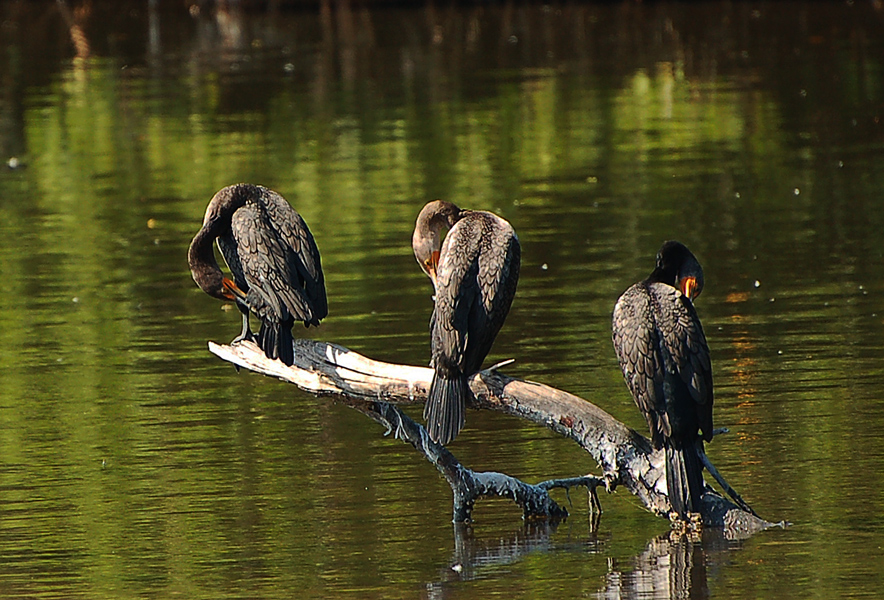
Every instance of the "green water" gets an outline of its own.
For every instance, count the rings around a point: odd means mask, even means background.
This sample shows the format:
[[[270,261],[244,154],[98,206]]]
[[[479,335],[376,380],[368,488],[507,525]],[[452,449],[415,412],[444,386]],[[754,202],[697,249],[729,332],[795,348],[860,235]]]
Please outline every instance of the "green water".
[[[0,204],[0,595],[33,598],[556,598],[798,598],[879,597],[884,589],[884,417],[879,396],[884,382],[884,16],[868,3],[580,4],[282,10],[278,12],[188,11],[182,2],[0,3],[0,159]],[[185,251],[215,190],[241,180],[270,186],[286,196],[309,223],[322,253],[331,313],[319,330],[297,331],[392,363],[427,364],[431,288],[409,248],[414,219],[425,201],[439,196],[464,207],[494,210],[514,224],[523,245],[519,294],[487,364],[514,356],[507,373],[560,387],[595,403],[640,431],[646,427],[623,384],[610,341],[610,312],[619,293],[648,273],[660,242],[673,237],[687,243],[704,265],[707,286],[697,305],[712,349],[716,384],[715,424],[732,430],[709,446],[710,457],[762,516],[795,524],[736,543],[710,533],[693,545],[667,543],[667,527],[624,491],[601,498],[605,511],[596,529],[590,522],[584,493],[556,496],[573,514],[556,528],[522,524],[518,508],[505,501],[481,502],[470,531],[451,526],[451,492],[429,463],[354,410],[234,368],[207,352],[206,341],[229,342],[239,331],[239,314],[197,290],[186,266]],[[574,444],[534,425],[497,414],[473,412],[452,450],[465,465],[535,481],[599,470]]]

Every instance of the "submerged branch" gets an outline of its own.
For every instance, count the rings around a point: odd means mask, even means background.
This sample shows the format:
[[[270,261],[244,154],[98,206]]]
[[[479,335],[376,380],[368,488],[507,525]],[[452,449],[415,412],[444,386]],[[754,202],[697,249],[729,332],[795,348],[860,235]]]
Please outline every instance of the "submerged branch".
[[[395,406],[387,402],[377,401],[356,401],[349,405],[386,427],[397,438],[410,444],[424,455],[439,471],[450,485],[454,495],[453,522],[471,522],[473,506],[479,498],[494,496],[511,498],[522,508],[525,519],[540,518],[558,520],[567,516],[567,511],[559,506],[549,495],[548,488],[541,485],[531,485],[504,474],[493,472],[475,472],[461,465],[449,450],[431,439],[424,427],[417,423]]]
[[[235,365],[294,384],[303,390],[319,395],[335,395],[380,423],[420,451],[436,466],[452,487],[455,498],[454,521],[468,520],[476,498],[489,495],[505,495],[517,501],[528,516],[563,516],[564,511],[548,497],[548,489],[584,484],[592,493],[601,481],[611,490],[620,484],[641,500],[648,510],[661,516],[669,515],[670,506],[665,490],[665,476],[662,451],[655,451],[648,440],[593,404],[569,393],[538,383],[512,378],[493,370],[482,371],[471,378],[470,384],[475,397],[472,408],[496,410],[538,423],[574,441],[590,454],[603,470],[604,478],[577,478],[533,486],[499,473],[475,473],[463,467],[447,449],[431,441],[423,428],[391,404],[424,402],[434,373],[430,368],[384,363],[367,358],[339,345],[299,338],[295,342],[295,364],[289,367],[278,361],[269,360],[254,344],[247,342],[225,347],[209,342],[210,351]],[[705,526],[720,527],[736,524],[747,535],[774,525],[725,499],[707,487],[702,514]]]

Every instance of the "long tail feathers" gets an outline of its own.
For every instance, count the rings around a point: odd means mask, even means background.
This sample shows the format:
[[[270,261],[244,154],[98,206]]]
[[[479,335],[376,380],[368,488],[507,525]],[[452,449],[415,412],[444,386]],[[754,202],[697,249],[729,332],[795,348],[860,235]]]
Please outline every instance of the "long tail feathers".
[[[701,512],[701,498],[704,492],[704,484],[702,474],[702,464],[693,443],[684,442],[679,449],[669,441],[665,447],[666,459],[666,475],[668,495],[673,511],[684,517],[690,512]]]
[[[293,339],[291,329],[292,323],[269,322],[263,321],[257,337],[258,344],[264,352],[267,357],[272,360],[278,359],[290,367],[294,362]]]
[[[470,392],[466,376],[462,375],[456,375],[450,379],[436,373],[433,378],[424,411],[424,418],[429,436],[436,442],[445,445],[453,441],[465,423],[465,404],[467,396]]]

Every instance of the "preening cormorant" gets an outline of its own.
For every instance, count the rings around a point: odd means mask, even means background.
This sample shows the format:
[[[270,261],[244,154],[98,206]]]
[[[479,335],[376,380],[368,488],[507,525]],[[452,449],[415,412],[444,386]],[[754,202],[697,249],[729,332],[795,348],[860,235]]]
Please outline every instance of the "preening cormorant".
[[[433,378],[424,412],[428,433],[433,440],[444,445],[452,441],[463,427],[465,420],[465,404],[471,393],[467,379],[479,370],[506,318],[516,291],[520,266],[520,244],[513,228],[507,221],[489,212],[464,210],[447,201],[436,200],[427,204],[418,215],[412,242],[415,257],[423,270],[432,280],[435,290],[435,304],[430,323]],[[449,230],[443,241],[441,236],[443,227]]]
[[[222,300],[234,301],[242,314],[242,332],[233,342],[247,339],[256,341],[268,358],[279,359],[289,366],[293,364],[293,341],[291,329],[295,321],[302,321],[305,326],[316,325],[329,313],[318,248],[304,220],[281,195],[264,187],[248,184],[238,184],[224,188],[215,194],[207,208],[202,227],[193,238],[188,253],[188,261],[193,278],[199,287],[209,295]],[[233,277],[232,281],[224,276],[215,257],[213,246],[215,239]],[[261,327],[255,339],[249,325],[249,311],[261,320]]]

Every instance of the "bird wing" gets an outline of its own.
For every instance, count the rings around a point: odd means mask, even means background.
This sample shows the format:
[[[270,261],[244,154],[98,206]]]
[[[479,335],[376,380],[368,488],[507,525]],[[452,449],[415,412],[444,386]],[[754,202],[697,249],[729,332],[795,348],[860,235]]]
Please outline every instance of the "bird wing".
[[[436,271],[435,304],[432,320],[431,342],[434,367],[451,371],[465,372],[464,357],[470,334],[470,316],[476,304],[481,302],[477,276],[479,267],[478,259],[481,230],[468,220],[462,219],[451,228],[443,242]]]
[[[233,213],[231,220],[231,231],[235,246],[235,251],[248,287],[248,302],[250,308],[259,318],[279,322],[287,320],[290,315],[303,320],[311,320],[312,311],[303,290],[297,282],[293,285],[288,259],[289,251],[271,223],[266,212],[256,203],[248,202]]]
[[[305,315],[295,315],[300,319],[318,324],[319,320],[326,317],[328,313],[328,306],[320,255],[316,242],[306,223],[298,212],[281,196],[271,190],[264,189],[263,208],[267,216],[267,221],[274,230],[283,252],[282,261],[290,275],[291,286],[302,288],[304,299],[309,305],[311,319]]]
[[[673,287],[660,283],[646,283],[642,282],[631,287],[622,295],[615,306],[613,318],[613,340],[624,377],[636,403],[645,416],[656,446],[662,439],[673,435],[666,409],[666,374],[676,375],[685,385],[694,403],[699,425],[707,441],[711,439],[712,423],[713,385],[709,350],[701,324],[691,301]]]
[[[478,256],[478,265],[477,276],[481,299],[474,307],[470,317],[470,341],[466,350],[465,363],[469,371],[478,371],[491,348],[497,335],[504,324],[516,292],[520,269],[521,250],[519,241],[511,225],[504,220],[490,213],[478,213],[483,231],[481,250]]]
[[[712,425],[713,387],[710,353],[701,322],[691,301],[678,290],[662,283],[649,284],[657,313],[656,323],[661,333],[660,337],[667,370],[678,374],[679,378],[685,383],[696,406],[700,428],[707,440],[711,439]]]
[[[665,413],[664,377],[663,362],[659,350],[659,334],[654,321],[651,293],[643,283],[638,283],[627,289],[620,297],[615,305],[612,322],[613,343],[625,381],[636,404],[646,418],[655,446],[659,447],[664,437],[668,437],[671,432]]]
[[[434,364],[457,368],[462,372],[471,374],[479,370],[505,320],[515,294],[520,270],[520,247],[518,239],[509,223],[489,212],[467,212],[450,231],[444,240],[436,273],[436,304],[432,321],[432,332]]]

